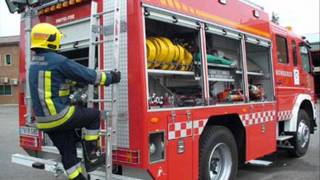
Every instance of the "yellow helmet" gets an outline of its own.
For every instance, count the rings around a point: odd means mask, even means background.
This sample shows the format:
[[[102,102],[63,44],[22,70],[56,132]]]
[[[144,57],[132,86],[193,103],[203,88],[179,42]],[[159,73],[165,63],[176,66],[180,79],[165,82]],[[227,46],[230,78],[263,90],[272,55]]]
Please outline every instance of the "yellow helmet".
[[[60,49],[60,42],[63,35],[56,27],[48,23],[39,23],[32,28],[31,35],[31,49],[37,48],[50,49],[54,50],[56,51]]]

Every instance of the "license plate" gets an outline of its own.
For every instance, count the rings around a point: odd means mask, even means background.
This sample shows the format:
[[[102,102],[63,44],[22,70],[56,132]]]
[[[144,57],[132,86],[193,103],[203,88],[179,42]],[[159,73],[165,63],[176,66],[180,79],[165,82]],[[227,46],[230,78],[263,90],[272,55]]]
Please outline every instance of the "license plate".
[[[23,135],[21,136],[25,135],[34,136],[38,136],[39,134],[39,132],[37,128],[33,127],[28,127],[22,126],[24,127],[20,127],[20,135]]]

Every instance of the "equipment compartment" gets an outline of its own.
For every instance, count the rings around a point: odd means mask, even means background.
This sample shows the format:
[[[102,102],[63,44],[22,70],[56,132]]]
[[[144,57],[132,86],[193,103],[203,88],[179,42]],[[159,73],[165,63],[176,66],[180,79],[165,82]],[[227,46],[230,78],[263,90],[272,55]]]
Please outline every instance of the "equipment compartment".
[[[228,104],[270,101],[274,100],[274,94],[270,50],[270,43],[264,40],[251,37],[229,29],[211,25],[205,26],[205,31],[207,75],[208,82],[204,82],[202,76],[205,69],[202,65],[204,54],[200,53],[201,46],[199,26],[196,22],[183,20],[185,24],[179,24],[179,20],[173,16],[168,15],[167,19],[163,20],[161,15],[157,19],[149,18],[147,15],[145,19],[146,51],[146,59],[148,78],[148,101],[149,109],[165,108],[186,107],[207,105]],[[203,91],[207,84],[209,92]],[[204,99],[205,94],[210,98]]]
[[[208,75],[210,95],[210,104],[233,103],[244,102],[244,89],[243,78],[242,73],[237,74],[236,71],[243,72],[242,64],[241,47],[241,41],[238,39],[234,39],[210,33],[206,33],[207,58],[208,66]]]
[[[255,44],[250,43],[246,43],[247,65],[248,72],[249,92],[249,100],[252,101],[270,101],[274,100],[273,87],[273,80],[272,75],[271,64],[270,47],[266,47]]]
[[[149,109],[162,108],[185,107],[203,105],[204,103],[202,96],[202,88],[201,81],[195,77],[195,75],[200,76],[199,68],[194,65],[194,60],[199,50],[199,30],[178,25],[173,23],[169,23],[146,18],[145,20],[146,34],[146,45],[148,81],[149,95],[148,103],[149,105]]]
[[[82,48],[80,49],[74,49],[66,51],[62,51],[61,54],[72,60],[73,60],[87,67],[88,65],[88,60],[89,48]]]
[[[146,19],[145,23],[146,25],[146,39],[147,55],[148,69],[174,70],[179,71],[192,71],[193,58],[194,54],[198,51],[198,36],[199,32],[193,29],[180,26],[159,21],[154,20]]]

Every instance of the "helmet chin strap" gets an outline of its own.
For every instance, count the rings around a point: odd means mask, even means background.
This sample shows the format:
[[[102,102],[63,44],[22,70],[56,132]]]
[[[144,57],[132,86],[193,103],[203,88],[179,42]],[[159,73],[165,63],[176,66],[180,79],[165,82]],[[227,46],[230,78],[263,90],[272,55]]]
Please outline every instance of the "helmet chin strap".
[[[57,48],[57,46],[52,44],[48,44],[47,46],[49,49],[56,50]]]
[[[57,52],[57,51],[52,49],[38,48],[34,48],[32,49],[36,54],[39,53],[53,52]]]

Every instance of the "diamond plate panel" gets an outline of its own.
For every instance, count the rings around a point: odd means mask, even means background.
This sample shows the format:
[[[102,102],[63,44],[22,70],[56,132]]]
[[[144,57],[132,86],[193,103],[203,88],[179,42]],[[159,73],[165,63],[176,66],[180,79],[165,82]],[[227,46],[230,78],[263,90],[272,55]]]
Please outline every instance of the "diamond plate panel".
[[[129,126],[128,103],[128,85],[127,62],[128,57],[127,52],[127,30],[126,32],[127,26],[127,0],[119,0],[120,4],[121,27],[120,40],[120,49],[119,66],[118,68],[121,72],[121,81],[118,86],[118,96],[117,100],[118,106],[118,113],[117,134],[117,143],[118,147],[127,148],[130,146],[129,141]],[[113,65],[114,60],[113,59],[113,46],[112,42],[108,42],[104,44],[104,69],[110,69],[114,68]],[[110,27],[114,23],[113,18],[114,18],[113,14],[104,16],[104,26]],[[104,0],[104,11],[112,10],[114,6],[114,0]],[[107,87],[105,90],[106,99],[111,99],[111,87]],[[110,104],[105,103],[105,109],[111,109]],[[112,39],[112,35],[105,37],[108,39]]]

